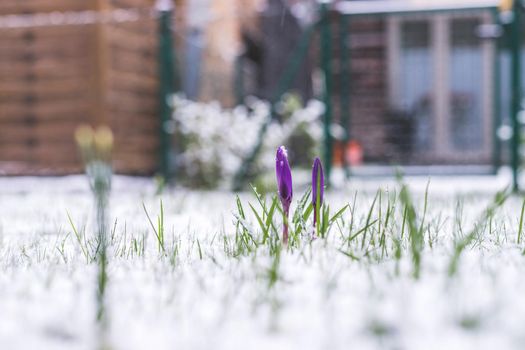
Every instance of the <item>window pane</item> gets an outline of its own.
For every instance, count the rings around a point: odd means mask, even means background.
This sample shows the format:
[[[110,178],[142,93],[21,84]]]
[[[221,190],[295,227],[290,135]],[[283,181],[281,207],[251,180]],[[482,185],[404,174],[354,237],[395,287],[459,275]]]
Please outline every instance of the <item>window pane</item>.
[[[402,24],[401,31],[401,46],[400,69],[401,77],[400,89],[401,107],[412,115],[411,135],[407,136],[411,138],[410,142],[413,146],[413,150],[417,152],[431,150],[433,142],[433,107],[432,99],[433,77],[433,66],[431,45],[430,26],[429,21],[407,21]]]
[[[450,34],[451,49],[450,62],[450,93],[451,113],[450,132],[453,149],[473,151],[480,149],[483,144],[483,131],[484,127],[483,120],[482,96],[483,92],[483,55],[479,40],[476,35],[476,28],[480,23],[479,19],[456,19],[451,21]]]

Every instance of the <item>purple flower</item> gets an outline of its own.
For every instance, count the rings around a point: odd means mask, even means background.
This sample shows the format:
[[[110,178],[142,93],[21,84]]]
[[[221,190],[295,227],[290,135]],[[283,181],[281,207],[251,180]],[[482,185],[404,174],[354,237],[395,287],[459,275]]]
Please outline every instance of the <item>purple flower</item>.
[[[312,174],[312,203],[314,210],[314,226],[315,228],[318,218],[319,214],[317,210],[321,208],[323,202],[324,186],[324,176],[323,171],[322,164],[319,158],[315,158],[313,165]]]
[[[283,228],[283,241],[286,245],[288,241],[288,220],[289,210],[291,203],[293,195],[292,182],[291,170],[289,164],[287,156],[287,152],[284,146],[278,148],[276,156],[276,174],[278,189],[278,194],[283,207],[283,221],[284,219]]]

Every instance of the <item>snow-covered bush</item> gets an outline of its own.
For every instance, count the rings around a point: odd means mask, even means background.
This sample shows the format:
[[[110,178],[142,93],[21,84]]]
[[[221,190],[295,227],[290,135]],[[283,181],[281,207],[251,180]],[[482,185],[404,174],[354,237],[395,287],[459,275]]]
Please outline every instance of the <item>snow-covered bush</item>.
[[[259,131],[266,121],[270,112],[270,104],[253,98],[246,106],[239,106],[232,109],[223,109],[217,102],[201,103],[187,100],[179,96],[174,96],[175,139],[177,144],[177,175],[187,186],[212,188],[219,186],[229,186],[243,159],[250,153],[257,143]],[[259,154],[254,168],[258,174],[263,174],[274,166],[275,149],[281,144],[288,145],[291,160],[300,164],[302,159],[311,159],[318,149],[322,133],[320,117],[323,111],[323,104],[317,101],[310,101],[303,108],[296,98],[288,96],[278,106],[279,120],[272,120],[268,127],[264,140],[262,149]]]

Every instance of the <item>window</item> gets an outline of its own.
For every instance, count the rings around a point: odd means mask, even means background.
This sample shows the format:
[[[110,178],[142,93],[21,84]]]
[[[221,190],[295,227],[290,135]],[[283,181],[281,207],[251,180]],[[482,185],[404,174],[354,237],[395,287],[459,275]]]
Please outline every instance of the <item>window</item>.
[[[411,115],[415,156],[430,163],[479,163],[490,162],[492,146],[492,78],[494,55],[493,42],[480,40],[476,34],[479,24],[490,22],[490,17],[484,14],[466,15],[433,14],[426,16],[402,16],[389,18],[387,28],[388,48],[389,104],[392,109],[406,111]]]

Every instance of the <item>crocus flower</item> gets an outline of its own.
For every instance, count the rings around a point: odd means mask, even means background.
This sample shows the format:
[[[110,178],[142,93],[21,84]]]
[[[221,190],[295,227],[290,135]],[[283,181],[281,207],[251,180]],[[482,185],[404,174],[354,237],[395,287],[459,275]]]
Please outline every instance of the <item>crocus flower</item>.
[[[278,193],[283,209],[283,243],[286,244],[288,243],[288,222],[289,210],[291,203],[293,195],[292,182],[291,170],[289,165],[286,148],[282,146],[278,148],[276,156],[276,174],[278,189]]]
[[[313,165],[312,174],[312,203],[314,210],[314,228],[316,225],[320,214],[319,211],[323,203],[324,185],[324,177],[323,170],[321,162],[319,158],[315,158]]]

